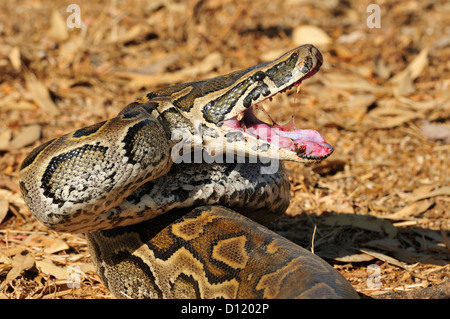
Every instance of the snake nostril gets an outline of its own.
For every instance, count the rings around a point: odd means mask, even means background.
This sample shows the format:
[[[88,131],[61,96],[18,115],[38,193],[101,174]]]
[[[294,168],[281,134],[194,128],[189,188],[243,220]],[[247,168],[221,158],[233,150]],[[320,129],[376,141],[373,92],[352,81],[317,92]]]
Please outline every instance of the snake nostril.
[[[317,60],[317,67],[320,67],[323,63],[323,57],[320,51],[316,49],[315,48],[316,53],[315,51],[315,56]]]

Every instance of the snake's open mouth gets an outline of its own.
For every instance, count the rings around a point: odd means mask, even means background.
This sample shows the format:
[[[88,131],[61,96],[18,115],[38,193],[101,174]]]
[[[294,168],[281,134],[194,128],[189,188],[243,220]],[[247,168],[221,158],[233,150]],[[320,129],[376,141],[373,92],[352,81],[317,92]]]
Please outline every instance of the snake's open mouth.
[[[240,131],[259,139],[265,140],[271,144],[296,153],[299,158],[311,160],[321,160],[331,155],[334,151],[334,147],[327,143],[322,135],[317,131],[310,129],[300,129],[296,126],[293,115],[289,122],[283,125],[280,125],[273,121],[269,115],[264,109],[261,104],[256,104],[234,117],[223,122],[223,125],[231,128],[236,131]],[[266,114],[272,124],[260,120],[255,114],[255,110],[260,110]]]

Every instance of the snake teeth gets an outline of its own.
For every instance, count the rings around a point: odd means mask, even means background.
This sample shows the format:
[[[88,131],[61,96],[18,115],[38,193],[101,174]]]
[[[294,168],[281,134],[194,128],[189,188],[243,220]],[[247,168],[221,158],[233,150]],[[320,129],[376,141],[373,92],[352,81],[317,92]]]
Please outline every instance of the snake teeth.
[[[321,134],[315,130],[307,129],[301,129],[296,125],[294,115],[291,118],[287,123],[281,125],[272,120],[271,116],[267,112],[261,104],[257,104],[240,113],[232,119],[224,121],[223,125],[236,131],[240,131],[254,138],[264,140],[276,147],[293,152],[301,159],[312,161],[319,161],[326,158],[331,155],[334,150],[333,146],[327,143]],[[255,111],[260,110],[268,118],[268,122],[263,121],[256,116]]]

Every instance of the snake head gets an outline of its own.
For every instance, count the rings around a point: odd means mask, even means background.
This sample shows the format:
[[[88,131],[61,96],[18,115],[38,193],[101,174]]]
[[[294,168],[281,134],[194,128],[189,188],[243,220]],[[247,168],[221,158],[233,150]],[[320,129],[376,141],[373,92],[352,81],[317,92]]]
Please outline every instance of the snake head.
[[[319,71],[323,61],[320,51],[312,45],[303,45],[286,53],[274,61],[261,64],[224,76],[227,79],[236,79],[231,85],[217,93],[217,97],[210,100],[202,109],[203,116],[207,123],[216,125],[225,142],[219,144],[216,139],[207,141],[206,145],[212,152],[225,145],[227,153],[234,150],[245,150],[245,157],[267,158],[300,162],[320,161],[332,154],[334,147],[328,144],[320,133],[314,130],[298,128],[293,117],[284,125],[277,124],[269,117],[271,123],[264,122],[256,117],[255,110],[259,109],[265,111],[260,103],[265,100],[272,99],[274,95],[281,93],[300,85],[302,81],[312,76]]]

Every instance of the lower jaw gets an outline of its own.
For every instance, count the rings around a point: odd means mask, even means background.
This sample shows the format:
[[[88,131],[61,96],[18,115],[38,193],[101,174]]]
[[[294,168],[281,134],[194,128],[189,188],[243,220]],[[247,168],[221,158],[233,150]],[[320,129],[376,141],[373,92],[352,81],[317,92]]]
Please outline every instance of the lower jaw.
[[[224,121],[223,125],[228,127],[236,131],[242,132],[255,138],[260,139],[280,148],[296,153],[298,157],[306,159],[316,160],[320,160],[325,158],[332,154],[334,147],[327,143],[321,134],[315,130],[298,128],[294,120],[293,116],[287,124],[281,125],[274,122],[261,106],[253,106],[245,111],[240,121],[236,117],[232,119]],[[257,107],[264,111],[273,123],[271,125],[260,120],[255,116],[253,108]]]

